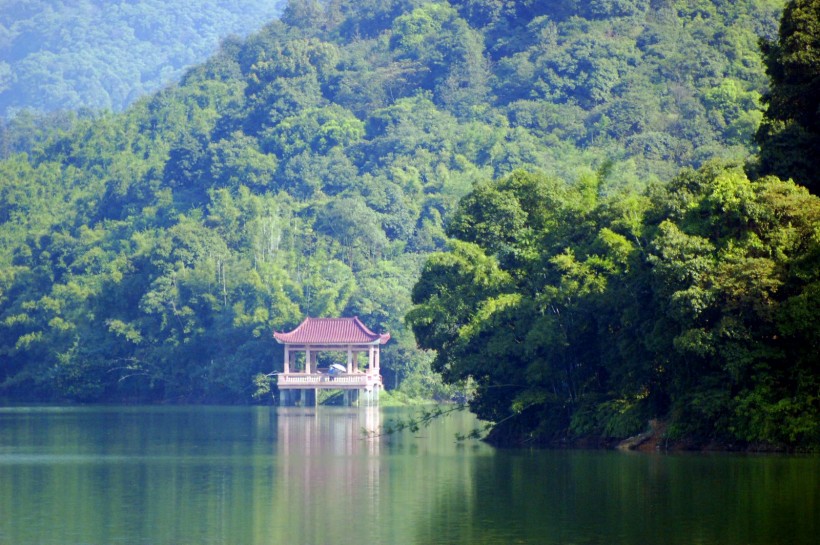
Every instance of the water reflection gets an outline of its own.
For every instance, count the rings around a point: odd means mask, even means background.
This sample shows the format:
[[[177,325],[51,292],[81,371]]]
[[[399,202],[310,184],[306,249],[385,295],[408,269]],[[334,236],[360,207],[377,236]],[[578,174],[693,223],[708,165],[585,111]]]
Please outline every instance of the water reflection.
[[[474,423],[468,414],[455,415],[417,433],[404,432],[375,439],[365,439],[361,429],[374,429],[396,414],[387,409],[304,408],[140,407],[136,408],[0,409],[0,545],[107,543],[152,544],[360,544],[573,544],[814,544],[820,531],[820,459],[816,457],[705,455],[652,456],[605,452],[495,450],[481,443],[456,444],[453,434],[469,430]]]
[[[673,455],[634,455],[612,452],[541,451],[525,452],[500,451],[495,456],[478,458],[472,472],[473,496],[468,502],[445,496],[438,499],[442,506],[463,506],[472,503],[471,528],[462,528],[442,519],[436,527],[419,534],[418,543],[434,542],[437,535],[440,543],[529,543],[552,544],[578,543],[671,544],[741,544],[814,543],[820,529],[820,480],[818,459],[774,456],[712,455],[687,454]]]
[[[278,478],[274,484],[275,491],[270,513],[271,531],[267,538],[277,543],[333,543],[346,542],[345,534],[373,540],[378,536],[380,473],[380,439],[365,439],[362,429],[374,429],[380,425],[380,411],[377,407],[354,408],[305,408],[279,408],[277,418],[278,440],[276,454]]]

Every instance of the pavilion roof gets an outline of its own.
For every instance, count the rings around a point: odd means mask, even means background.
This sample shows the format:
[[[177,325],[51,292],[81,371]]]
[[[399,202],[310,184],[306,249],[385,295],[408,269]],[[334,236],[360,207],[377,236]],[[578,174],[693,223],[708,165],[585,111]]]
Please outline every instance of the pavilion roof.
[[[389,333],[381,334],[375,333],[365,326],[357,317],[335,318],[316,318],[308,317],[291,332],[274,332],[274,337],[279,343],[286,344],[371,344],[375,343],[384,344],[391,338]]]

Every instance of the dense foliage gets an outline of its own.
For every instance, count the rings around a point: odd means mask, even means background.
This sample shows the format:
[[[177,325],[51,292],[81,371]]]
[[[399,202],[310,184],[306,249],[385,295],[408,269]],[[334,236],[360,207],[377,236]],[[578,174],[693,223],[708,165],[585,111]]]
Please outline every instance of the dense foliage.
[[[272,369],[282,354],[269,333],[296,325],[305,315],[358,315],[369,327],[394,334],[382,362],[387,384],[415,393],[445,393],[402,319],[411,305],[411,289],[429,254],[447,248],[448,235],[465,238],[452,258],[466,262],[458,292],[464,297],[442,329],[479,308],[489,319],[523,305],[556,304],[575,321],[593,326],[595,293],[611,295],[609,276],[631,278],[652,262],[636,257],[631,232],[644,244],[654,244],[666,218],[688,236],[700,236],[717,249],[722,243],[670,213],[648,212],[650,206],[674,206],[675,196],[636,197],[647,185],[667,183],[681,167],[699,168],[710,158],[741,161],[755,152],[751,140],[761,117],[758,101],[767,86],[756,37],[775,36],[778,2],[546,2],[381,0],[360,2],[293,0],[280,18],[246,40],[227,39],[216,56],[186,73],[180,84],[138,101],[123,114],[63,115],[43,120],[22,117],[5,128],[6,160],[0,163],[0,393],[8,398],[249,402],[264,383],[253,378]],[[618,369],[599,380],[619,385],[617,400],[647,398],[658,407],[684,406],[676,390],[643,390],[633,384],[658,381],[656,351],[634,340],[634,370]],[[558,378],[534,376],[533,403],[550,384],[572,390],[574,400],[586,399],[587,370],[564,386]],[[558,357],[571,369],[586,356],[552,352],[546,323],[538,323],[544,334],[532,362]],[[616,350],[587,330],[565,331],[582,351]],[[447,370],[448,351],[440,350],[435,358],[449,380],[475,374]],[[505,408],[482,395],[481,415],[502,417]],[[477,276],[485,293],[471,293],[466,280]],[[496,387],[498,397],[537,407]],[[527,354],[508,358],[513,385],[516,364]],[[653,322],[634,305],[635,321]],[[632,290],[624,283],[618,295],[626,302]],[[715,360],[717,378],[729,365]],[[521,168],[546,175],[511,174]],[[785,194],[803,195],[791,185]]]
[[[801,0],[790,2],[785,8],[777,41],[763,41],[767,73],[771,79],[771,90],[763,97],[767,106],[764,120],[755,136],[761,147],[760,159],[758,167],[763,174],[774,174],[785,179],[791,177],[798,180],[816,194],[820,191],[820,175],[817,170],[817,159],[820,155],[820,0]]]
[[[820,439],[820,388],[818,311],[820,299],[820,200],[795,184],[770,177],[751,182],[739,166],[711,164],[698,171],[684,171],[669,184],[641,196],[599,197],[596,185],[569,189],[549,177],[518,172],[493,183],[481,184],[463,200],[448,230],[456,238],[449,251],[430,256],[412,293],[415,306],[407,316],[421,346],[437,350],[434,368],[452,381],[474,378],[478,390],[471,407],[485,420],[505,422],[494,431],[498,440],[552,440],[575,436],[623,437],[641,432],[650,418],[670,418],[669,436],[780,444],[816,444]]]
[[[470,407],[481,417],[497,423],[492,435],[498,442],[559,441],[581,437],[624,437],[645,431],[649,419],[662,419],[668,426],[665,438],[691,441],[808,447],[820,445],[820,330],[817,325],[820,294],[820,199],[794,183],[769,176],[750,181],[741,166],[713,161],[696,170],[684,170],[668,184],[620,194],[602,193],[600,176],[573,187],[551,178],[519,171],[496,182],[480,184],[462,200],[449,225],[450,249],[430,256],[412,295],[415,306],[406,316],[421,346],[436,350],[434,366],[448,381],[473,380],[478,388]],[[778,43],[766,45],[769,68],[783,62],[768,98],[767,120],[757,136],[765,135],[763,156],[755,167],[805,179],[814,188],[814,174],[805,169],[815,158],[809,135],[817,113],[814,48],[820,16],[815,3],[796,1],[785,9]],[[796,130],[807,138],[788,137]]]
[[[283,2],[272,0],[202,0],[179,2],[159,0],[4,0],[0,9],[0,118],[8,118],[19,109],[32,109],[42,112],[84,108],[121,110],[149,91],[154,91],[177,80],[187,67],[202,61],[215,52],[221,39],[228,34],[246,35],[280,13]]]

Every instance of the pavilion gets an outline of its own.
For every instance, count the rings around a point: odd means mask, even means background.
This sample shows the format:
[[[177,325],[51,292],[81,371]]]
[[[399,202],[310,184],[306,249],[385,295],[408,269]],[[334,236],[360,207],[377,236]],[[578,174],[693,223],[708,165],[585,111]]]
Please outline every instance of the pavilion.
[[[357,403],[361,395],[367,404],[377,402],[379,390],[383,387],[380,372],[380,347],[389,341],[390,333],[381,334],[375,333],[365,326],[357,317],[347,318],[316,318],[308,317],[291,332],[273,332],[275,340],[284,346],[283,372],[278,373],[277,385],[280,392],[280,404],[285,406],[298,404],[315,405],[317,391],[321,389],[336,389],[344,391],[346,404]],[[337,364],[327,367],[319,367],[319,352],[347,352],[346,365]],[[360,368],[360,356],[367,353],[367,361],[364,369]]]

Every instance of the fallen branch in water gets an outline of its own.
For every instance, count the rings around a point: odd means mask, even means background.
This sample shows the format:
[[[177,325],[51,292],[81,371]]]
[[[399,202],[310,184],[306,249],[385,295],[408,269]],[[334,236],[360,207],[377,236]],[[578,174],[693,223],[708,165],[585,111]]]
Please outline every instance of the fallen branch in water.
[[[387,423],[374,429],[362,428],[362,434],[365,439],[372,439],[393,434],[406,430],[415,433],[431,424],[434,420],[458,411],[464,410],[468,407],[466,403],[459,403],[445,408],[438,406],[431,410],[423,410],[419,415],[414,415],[407,419],[392,419],[387,421]],[[473,431],[471,433],[463,438],[473,437]],[[458,433],[457,438],[462,437]]]

